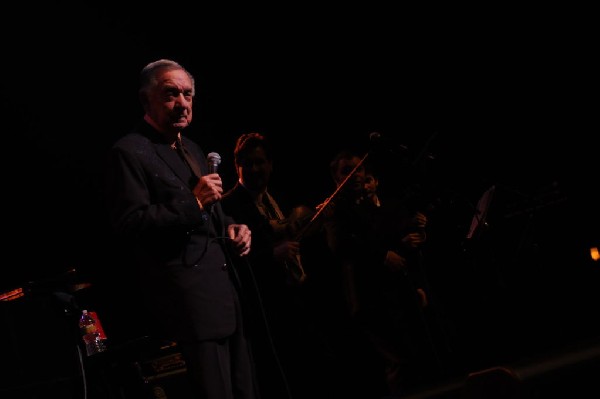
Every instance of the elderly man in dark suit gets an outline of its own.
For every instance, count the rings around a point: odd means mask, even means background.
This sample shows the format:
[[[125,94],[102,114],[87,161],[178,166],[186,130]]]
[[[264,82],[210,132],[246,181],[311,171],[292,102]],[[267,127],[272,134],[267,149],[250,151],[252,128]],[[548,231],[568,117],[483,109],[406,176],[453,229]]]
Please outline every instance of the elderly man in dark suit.
[[[134,276],[153,334],[176,341],[184,357],[192,386],[199,399],[254,399],[258,397],[254,381],[252,361],[243,327],[237,275],[232,259],[245,256],[250,250],[251,233],[246,225],[236,223],[223,213],[219,202],[223,192],[221,179],[217,173],[210,173],[205,155],[199,146],[180,134],[192,121],[192,102],[195,94],[194,77],[183,67],[174,61],[162,59],[148,64],[141,72],[140,98],[145,112],[143,119],[134,129],[114,144],[108,158],[106,199],[111,226],[127,251],[128,266],[135,269]]]

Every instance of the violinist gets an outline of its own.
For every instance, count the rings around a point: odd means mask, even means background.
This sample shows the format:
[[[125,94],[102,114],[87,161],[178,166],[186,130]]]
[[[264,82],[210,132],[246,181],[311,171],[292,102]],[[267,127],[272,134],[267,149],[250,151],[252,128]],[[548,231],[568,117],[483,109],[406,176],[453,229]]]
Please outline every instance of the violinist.
[[[393,198],[381,198],[377,192],[378,179],[368,171],[368,162],[351,151],[342,150],[330,162],[330,171],[338,193],[324,213],[328,244],[340,269],[347,314],[353,323],[355,341],[348,344],[348,352],[363,347],[362,355],[349,356],[360,360],[355,362],[355,369],[363,368],[362,375],[371,377],[372,390],[381,389],[381,395],[403,395],[420,384],[421,374],[432,360],[428,345],[427,330],[422,324],[421,309],[427,306],[427,296],[424,287],[423,275],[413,253],[424,244],[426,238],[425,231],[427,219],[424,214],[412,210],[404,203]],[[361,357],[373,353],[379,362],[369,364],[370,370],[365,368]],[[381,365],[378,377],[368,373],[376,368],[377,363]]]
[[[221,201],[222,206],[237,222],[247,224],[252,232],[253,245],[248,257],[250,267],[241,272],[250,271],[249,275],[241,275],[246,287],[254,287],[254,290],[245,289],[247,303],[251,304],[251,332],[259,383],[267,398],[288,398],[293,390],[295,399],[301,397],[299,390],[309,390],[311,378],[308,374],[313,372],[314,368],[306,364],[318,357],[313,352],[319,348],[311,338],[310,331],[314,330],[310,315],[303,305],[300,291],[306,277],[300,255],[300,243],[294,238],[297,228],[297,209],[288,212],[276,199],[270,189],[269,184],[273,169],[272,146],[265,136],[257,132],[251,132],[238,136],[234,150],[234,161],[238,179],[234,187],[225,193]]]

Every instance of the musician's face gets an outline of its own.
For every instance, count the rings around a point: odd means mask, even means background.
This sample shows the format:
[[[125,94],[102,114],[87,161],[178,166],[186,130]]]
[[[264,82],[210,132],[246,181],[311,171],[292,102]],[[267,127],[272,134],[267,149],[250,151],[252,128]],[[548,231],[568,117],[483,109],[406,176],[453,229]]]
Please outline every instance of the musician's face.
[[[378,185],[378,181],[371,173],[365,175],[364,187],[366,195],[372,195],[376,193]]]
[[[343,159],[339,161],[336,174],[335,176],[337,185],[340,186],[348,176],[361,161],[359,157],[354,157],[350,159]],[[359,166],[356,170],[353,175],[349,179],[346,184],[347,189],[354,191],[362,191],[364,186],[365,174],[365,170],[363,166]]]
[[[249,151],[247,155],[237,167],[238,176],[241,181],[248,189],[260,191],[266,189],[272,172],[272,162],[267,157],[263,148],[261,147],[257,147],[250,151]]]

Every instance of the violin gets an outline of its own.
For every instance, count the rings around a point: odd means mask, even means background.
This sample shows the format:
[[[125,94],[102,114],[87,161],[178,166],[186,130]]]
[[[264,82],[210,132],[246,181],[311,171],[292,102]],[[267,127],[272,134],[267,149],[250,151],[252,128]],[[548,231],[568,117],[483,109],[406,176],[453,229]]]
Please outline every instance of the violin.
[[[300,241],[308,232],[304,232],[304,231],[310,223],[314,216],[317,211],[305,205],[303,205],[293,208],[287,220],[287,235],[296,241]]]
[[[312,217],[314,213],[308,206],[299,206],[294,208],[293,208],[288,218],[282,220],[270,221],[276,223],[283,238],[294,241],[300,241],[295,238],[298,234],[298,231],[302,229]],[[298,254],[292,259],[288,259],[283,262],[291,282],[299,285],[305,282],[307,276],[301,262],[300,255]]]

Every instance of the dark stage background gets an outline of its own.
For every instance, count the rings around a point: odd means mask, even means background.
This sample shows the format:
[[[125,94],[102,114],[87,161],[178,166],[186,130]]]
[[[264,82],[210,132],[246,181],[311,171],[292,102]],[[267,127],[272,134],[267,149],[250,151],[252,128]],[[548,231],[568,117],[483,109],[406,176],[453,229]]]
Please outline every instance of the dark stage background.
[[[511,19],[445,20],[443,10],[427,15],[380,9],[299,9],[274,17],[278,10],[243,9],[170,12],[170,6],[143,13],[105,4],[71,5],[47,2],[40,6],[19,4],[3,18],[13,24],[2,24],[1,124],[4,135],[5,258],[0,274],[0,290],[52,280],[75,268],[81,280],[90,279],[107,265],[106,228],[102,205],[102,167],[105,150],[143,115],[137,100],[138,71],[148,62],[162,57],[178,60],[197,77],[194,121],[187,134],[198,141],[207,153],[214,150],[222,155],[221,172],[227,189],[235,183],[232,156],[235,137],[243,132],[259,131],[270,137],[277,151],[273,187],[293,205],[317,205],[333,192],[327,165],[336,151],[346,146],[370,155],[382,171],[382,189],[391,195],[418,189],[431,207],[431,239],[426,258],[432,286],[457,354],[474,367],[502,359],[513,360],[598,336],[597,315],[600,298],[600,266],[589,259],[588,247],[600,244],[597,146],[593,137],[598,130],[592,83],[592,60],[586,24],[564,24],[528,13]],[[489,206],[488,229],[472,240],[465,239],[479,197],[494,184],[497,192]],[[385,142],[375,148],[368,137],[376,130]]]

